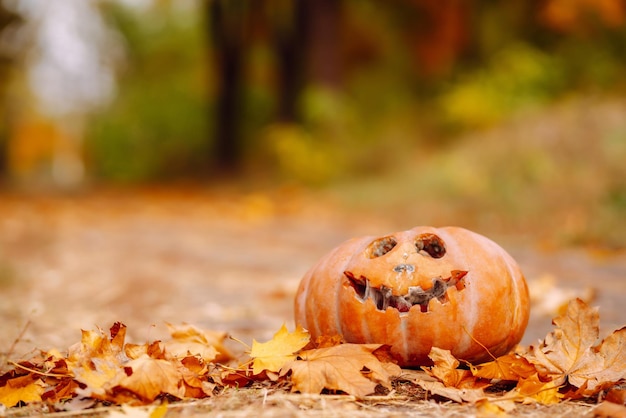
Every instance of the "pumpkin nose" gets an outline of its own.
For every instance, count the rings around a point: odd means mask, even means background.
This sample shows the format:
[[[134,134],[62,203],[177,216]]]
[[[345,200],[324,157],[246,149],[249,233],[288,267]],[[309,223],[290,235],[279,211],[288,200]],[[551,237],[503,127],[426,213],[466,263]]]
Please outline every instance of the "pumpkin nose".
[[[407,272],[407,273],[411,273],[415,271],[415,266],[411,264],[407,264],[403,263],[404,264],[399,264],[394,267],[393,270],[398,273]]]

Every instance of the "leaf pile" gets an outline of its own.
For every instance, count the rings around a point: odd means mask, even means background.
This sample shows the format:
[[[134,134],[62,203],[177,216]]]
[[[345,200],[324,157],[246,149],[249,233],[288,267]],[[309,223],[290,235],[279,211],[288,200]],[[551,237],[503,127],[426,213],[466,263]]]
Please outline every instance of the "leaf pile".
[[[551,404],[567,399],[587,399],[604,394],[623,400],[619,406],[613,399],[612,406],[623,408],[624,389],[618,386],[626,381],[626,328],[615,331],[597,345],[600,318],[597,311],[578,299],[571,302],[564,314],[554,319],[555,329],[539,344],[510,353],[483,364],[473,365],[453,357],[449,351],[433,348],[430,354],[433,365],[420,371],[399,369],[390,356],[389,347],[381,344],[348,344],[331,337],[311,343],[308,332],[299,327],[291,333],[283,326],[270,341],[262,343],[254,341],[248,353],[249,359],[236,366],[228,366],[235,360],[224,345],[227,334],[200,330],[191,326],[170,326],[171,339],[138,345],[125,342],[126,327],[119,323],[113,324],[108,335],[101,330],[82,332],[82,339],[64,354],[54,351],[40,353],[30,360],[11,363],[13,367],[0,377],[0,404],[6,407],[42,402],[52,410],[87,408],[97,404],[144,405],[160,400],[174,401],[218,396],[224,387],[232,386],[241,388],[256,382],[301,393],[343,392],[361,399],[371,394],[390,392],[398,382],[409,382],[427,391],[434,399],[442,398],[476,405],[487,413],[496,413],[514,408],[516,402]]]

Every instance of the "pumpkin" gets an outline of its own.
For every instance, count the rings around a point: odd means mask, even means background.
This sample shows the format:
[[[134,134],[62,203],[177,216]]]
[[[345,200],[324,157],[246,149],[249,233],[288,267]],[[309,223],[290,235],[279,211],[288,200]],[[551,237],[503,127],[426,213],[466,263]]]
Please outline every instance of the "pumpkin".
[[[459,227],[420,227],[380,237],[365,237],[352,239],[340,245],[325,256],[305,274],[298,288],[295,301],[295,319],[297,324],[309,330],[313,338],[338,335],[348,343],[381,343],[390,345],[392,354],[401,366],[412,367],[431,364],[428,355],[432,347],[450,350],[455,357],[475,363],[485,361],[508,352],[521,340],[529,319],[529,298],[527,285],[519,266],[505,250],[486,237]]]

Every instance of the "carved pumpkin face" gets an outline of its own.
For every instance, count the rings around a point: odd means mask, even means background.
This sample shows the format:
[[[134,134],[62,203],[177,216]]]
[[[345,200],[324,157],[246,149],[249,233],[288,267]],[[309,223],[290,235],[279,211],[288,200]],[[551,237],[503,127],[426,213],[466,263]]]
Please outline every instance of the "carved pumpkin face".
[[[347,241],[322,258],[303,278],[296,296],[295,307],[296,323],[308,329],[314,338],[323,335],[340,335],[349,343],[384,343],[392,346],[392,352],[401,366],[415,366],[431,364],[427,356],[433,346],[450,350],[458,358],[474,362],[491,359],[481,344],[497,356],[506,353],[521,340],[529,318],[529,298],[525,280],[516,262],[499,246],[487,238],[462,228],[452,227],[439,228],[427,227],[416,228],[381,237],[363,237]]]

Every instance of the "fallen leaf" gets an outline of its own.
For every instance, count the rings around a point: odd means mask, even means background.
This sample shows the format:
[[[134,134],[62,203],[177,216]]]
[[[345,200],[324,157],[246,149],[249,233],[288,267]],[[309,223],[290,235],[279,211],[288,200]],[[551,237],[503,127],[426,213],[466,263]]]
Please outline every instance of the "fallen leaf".
[[[515,388],[511,392],[512,397],[524,403],[532,403],[537,402],[545,405],[549,405],[559,403],[564,396],[559,391],[559,385],[554,381],[550,381],[546,382],[541,380],[536,372],[535,374],[525,379],[520,380]]]
[[[535,367],[527,360],[523,357],[514,353],[509,353],[497,358],[493,361],[481,364],[477,366],[470,365],[470,370],[474,376],[492,380],[492,379],[516,381],[532,376],[536,371]]]
[[[212,395],[213,389],[217,386],[213,383],[209,382],[203,377],[206,376],[208,370],[206,365],[203,360],[195,356],[188,356],[180,361],[176,366],[181,374],[183,383],[185,388],[184,395],[187,398],[194,398],[198,399],[207,397]]]
[[[165,350],[168,355],[177,358],[183,358],[189,355],[198,355],[206,362],[216,361],[222,363],[231,360],[232,356],[224,345],[224,341],[227,335],[226,333],[213,331],[201,330],[191,325],[185,324],[181,326],[177,326],[167,323],[172,339],[164,342]]]
[[[44,392],[44,386],[39,378],[30,374],[13,378],[7,380],[5,385],[0,388],[0,403],[6,407],[12,407],[21,402],[27,403],[32,402],[41,402],[41,396]]]
[[[481,388],[474,389],[466,388],[448,387],[443,382],[439,381],[416,380],[412,382],[433,395],[440,396],[458,403],[468,402],[469,403],[474,403],[484,399],[487,397],[483,389]]]
[[[75,380],[85,386],[79,393],[83,396],[92,396],[96,395],[100,397],[105,395],[107,383],[113,381],[118,374],[122,372],[122,364],[111,358],[93,358],[88,364],[81,364],[71,369],[74,375]]]
[[[124,405],[118,410],[111,410],[106,417],[109,418],[159,418],[163,416],[162,411],[162,407],[165,406],[165,411],[167,411],[167,404],[165,403],[158,406],[142,407]]]
[[[291,371],[292,390],[301,392],[318,394],[324,389],[342,391],[351,395],[361,398],[374,392],[378,384],[390,388],[390,377],[401,373],[401,369],[395,364],[391,367],[382,364],[373,353],[383,345],[377,344],[344,344],[335,346],[309,350],[299,353],[299,359],[286,364],[281,372],[281,377]]]
[[[162,418],[167,414],[168,408],[168,403],[165,401],[159,405],[155,408],[151,410],[149,417],[150,418]]]
[[[101,329],[94,331],[88,331],[82,330],[81,342],[70,347],[66,361],[67,367],[73,374],[76,380],[87,387],[81,392],[84,396],[89,396],[93,393],[103,396],[105,383],[111,381],[120,371],[123,365],[128,359],[124,351],[124,343],[126,326],[118,322],[113,325],[110,330],[111,338],[107,337]]]
[[[107,337],[101,329],[94,331],[88,331],[82,330],[81,342],[70,347],[68,351],[68,361],[74,364],[81,363],[87,363],[94,357],[106,357],[113,358],[117,357],[121,361],[125,361],[126,357],[124,353],[124,342],[126,331],[126,326],[118,322],[111,327],[110,332],[111,338]]]
[[[610,390],[609,390],[607,394],[606,395],[605,400],[611,402],[619,404],[626,405],[626,389],[620,388],[614,388]]]
[[[281,328],[273,337],[273,339],[265,343],[260,343],[253,339],[252,349],[250,355],[253,359],[252,368],[255,375],[260,373],[265,370],[273,372],[279,372],[286,363],[295,359],[295,354],[310,342],[310,334],[299,325],[294,332],[289,333],[284,323]]]
[[[597,308],[591,308],[578,298],[569,303],[566,314],[557,317],[552,321],[556,326],[555,330],[546,336],[545,340],[535,347],[525,356],[537,369],[542,377],[553,380],[558,387],[566,382],[579,388],[585,387],[583,394],[589,396],[594,394],[626,377],[626,327],[614,332],[606,338],[598,345],[594,346],[599,336],[599,317]]]
[[[481,380],[474,376],[470,370],[458,369],[460,362],[453,356],[449,350],[444,350],[433,346],[429,354],[429,358],[433,361],[434,365],[430,367],[422,367],[428,374],[442,382],[446,387],[476,389],[488,386],[489,382]]]
[[[154,401],[161,394],[169,394],[178,398],[183,399],[185,394],[182,382],[182,375],[173,363],[166,360],[154,359],[146,355],[130,361],[124,365],[125,373],[119,376],[107,385],[113,389],[122,388],[127,390],[138,396],[141,400],[147,403]]]
[[[493,402],[487,399],[480,399],[475,403],[480,416],[485,417],[508,416],[508,412],[510,412],[515,408],[515,404],[510,401]]]

